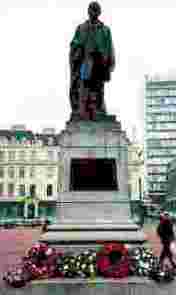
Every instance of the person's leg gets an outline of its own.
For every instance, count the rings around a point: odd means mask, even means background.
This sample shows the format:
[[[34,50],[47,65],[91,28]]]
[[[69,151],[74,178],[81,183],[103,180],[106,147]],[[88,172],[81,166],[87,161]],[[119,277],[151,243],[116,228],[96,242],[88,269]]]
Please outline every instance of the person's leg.
[[[176,268],[176,264],[173,260],[173,256],[171,251],[170,248],[170,243],[168,243],[166,247],[167,257],[169,258],[170,262],[171,263],[173,268]]]
[[[161,267],[162,270],[164,266],[164,260],[167,256],[167,248],[166,244],[163,243],[162,246],[163,247],[161,252],[159,260]]]

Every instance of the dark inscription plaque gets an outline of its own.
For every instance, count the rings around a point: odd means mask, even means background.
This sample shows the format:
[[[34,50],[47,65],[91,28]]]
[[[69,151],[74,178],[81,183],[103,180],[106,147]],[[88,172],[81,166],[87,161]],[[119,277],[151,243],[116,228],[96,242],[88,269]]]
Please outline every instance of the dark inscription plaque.
[[[70,186],[70,190],[73,191],[105,191],[118,190],[117,175],[116,164],[115,159],[102,159],[104,158],[99,159],[85,158],[83,159],[72,159],[71,162],[71,169]]]

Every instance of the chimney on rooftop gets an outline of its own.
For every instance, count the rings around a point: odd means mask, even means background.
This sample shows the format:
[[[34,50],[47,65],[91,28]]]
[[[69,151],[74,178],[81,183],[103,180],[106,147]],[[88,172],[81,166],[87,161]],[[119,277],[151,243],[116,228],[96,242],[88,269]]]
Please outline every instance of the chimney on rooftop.
[[[52,135],[55,134],[55,128],[44,128],[42,131],[43,134],[48,134]]]
[[[18,125],[13,125],[11,128],[12,131],[17,131],[18,130],[22,131],[26,130],[26,126],[22,124],[16,124]]]

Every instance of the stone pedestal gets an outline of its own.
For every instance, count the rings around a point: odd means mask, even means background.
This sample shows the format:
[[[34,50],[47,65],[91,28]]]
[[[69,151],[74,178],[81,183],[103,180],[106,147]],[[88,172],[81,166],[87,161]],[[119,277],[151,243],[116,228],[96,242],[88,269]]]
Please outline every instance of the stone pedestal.
[[[138,226],[134,224],[130,217],[130,213],[128,191],[128,141],[125,133],[121,128],[121,124],[115,120],[115,117],[106,115],[103,119],[96,121],[74,121],[68,122],[65,130],[60,133],[60,146],[63,157],[63,167],[62,172],[64,176],[63,192],[58,195],[57,207],[58,217],[58,224],[54,226],[50,226],[48,232],[40,237],[40,241],[44,241],[55,245],[70,244],[74,247],[83,245],[89,247],[97,244],[97,240],[115,241],[121,241],[130,244],[142,244],[145,240],[145,236]],[[79,184],[76,192],[72,184],[71,165],[74,159],[86,159],[87,162],[90,159],[111,159],[115,164],[115,169],[112,175],[114,183],[117,183],[117,189],[113,190],[107,185],[106,191],[101,189],[101,181],[106,182],[106,173],[113,172],[105,168],[96,172],[91,170],[91,166],[89,166],[90,171],[84,171],[76,176],[78,179],[82,177],[82,173],[95,180],[99,182],[99,187],[96,191],[89,187],[89,191],[79,190]],[[96,173],[99,173],[98,180]],[[82,178],[85,182],[87,178]],[[96,164],[93,168],[92,169],[96,169]]]

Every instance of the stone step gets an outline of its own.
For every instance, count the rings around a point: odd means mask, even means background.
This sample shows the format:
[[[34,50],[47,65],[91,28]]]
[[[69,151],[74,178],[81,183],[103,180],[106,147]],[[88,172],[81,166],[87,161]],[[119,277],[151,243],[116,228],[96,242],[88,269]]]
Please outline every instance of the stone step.
[[[67,222],[69,223],[64,222],[64,223],[55,224],[48,226],[48,232],[59,231],[91,231],[104,231],[108,230],[115,231],[135,231],[139,229],[139,226],[131,221],[127,222],[129,223],[122,224],[116,223],[118,224],[112,223],[71,223]]]
[[[39,241],[42,242],[46,242],[53,245],[58,244],[75,244],[83,244],[81,243],[88,245],[91,243],[97,244],[99,240],[100,241],[121,241],[121,242],[129,244],[134,243],[142,243],[146,241],[146,237],[142,230],[130,231],[113,231],[109,230],[103,231],[95,230],[97,231],[79,231],[79,230],[76,232],[71,230],[69,231],[61,231],[53,232],[51,231],[46,233],[41,236]]]
[[[60,205],[60,203],[71,202],[93,202],[100,203],[104,202],[115,203],[119,203],[119,205],[124,203],[124,204],[128,203],[129,205],[129,200],[128,193],[123,193],[116,191],[71,191],[69,192],[61,192],[60,194],[59,192],[57,205]]]
[[[81,203],[76,203],[72,202],[74,203],[65,203],[61,205],[63,206],[57,206],[57,211],[58,223],[60,223],[60,221],[64,222],[64,220],[69,220],[73,222],[71,223],[78,223],[78,220],[85,223],[88,222],[88,223],[92,221],[96,224],[103,220],[106,224],[110,219],[112,223],[126,223],[126,220],[130,219],[130,212],[128,204],[122,205],[114,205],[110,203],[108,204],[100,203],[97,205],[93,203],[89,203],[85,204]]]

